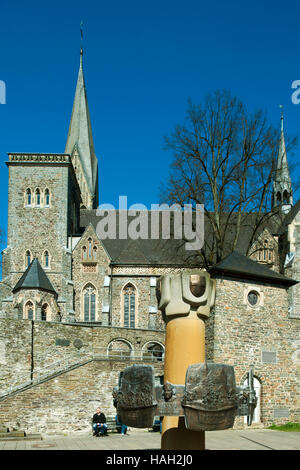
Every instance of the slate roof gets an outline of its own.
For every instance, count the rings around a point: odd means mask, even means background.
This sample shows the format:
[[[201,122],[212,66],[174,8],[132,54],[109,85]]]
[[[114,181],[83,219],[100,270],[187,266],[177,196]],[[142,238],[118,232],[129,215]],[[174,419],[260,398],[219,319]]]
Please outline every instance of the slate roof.
[[[259,263],[235,251],[233,252],[211,268],[208,270],[212,276],[219,275],[226,275],[243,279],[257,280],[260,281],[290,286],[299,282],[295,280],[282,275]]]
[[[149,234],[149,239],[139,239],[135,240],[131,239],[126,240],[120,239],[104,239],[102,242],[111,259],[111,264],[126,265],[155,265],[190,266],[198,266],[202,264],[202,259],[198,251],[190,250],[185,250],[185,240],[172,239],[151,239]],[[80,224],[83,231],[90,223],[97,232],[97,225],[101,218],[97,214],[97,210],[81,210]],[[128,216],[128,226],[134,217]],[[117,235],[119,218],[117,213]],[[148,226],[150,232],[150,223]]]
[[[56,292],[49,279],[39,262],[35,257],[29,266],[19,280],[13,290],[14,294],[17,290],[24,289],[37,289],[53,293],[57,295]]]
[[[112,260],[112,264],[141,265],[162,265],[185,266],[195,266],[199,267],[204,265],[202,258],[197,250],[185,250],[185,240],[168,239],[168,240],[161,238],[157,240],[151,239],[150,232],[147,240],[138,239],[136,240],[108,239],[102,240],[104,246]],[[256,214],[249,214],[244,216],[244,220],[238,240],[236,250],[242,254],[246,254],[248,246],[255,224]],[[97,210],[82,209],[80,213],[80,223],[82,231],[90,224],[96,229],[101,217],[97,215]],[[235,235],[235,217],[233,214],[232,221],[228,226],[225,234],[224,257],[232,252],[232,241]],[[271,233],[277,233],[282,221],[280,217],[274,215],[263,222],[257,232],[257,236],[267,227]],[[207,218],[205,218],[204,231],[204,240],[209,244],[213,242],[214,235],[210,224]],[[117,210],[117,234],[118,232],[118,212]],[[128,225],[131,219],[128,215]],[[149,232],[151,225],[149,219]]]

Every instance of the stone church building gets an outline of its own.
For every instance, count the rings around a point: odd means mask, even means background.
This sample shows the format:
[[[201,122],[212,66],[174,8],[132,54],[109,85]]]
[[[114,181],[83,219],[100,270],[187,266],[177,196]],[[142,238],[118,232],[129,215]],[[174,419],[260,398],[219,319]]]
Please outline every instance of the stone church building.
[[[7,246],[3,251],[2,279],[0,289],[0,425],[32,432],[64,432],[90,429],[90,417],[99,403],[108,416],[114,416],[111,389],[117,385],[119,372],[130,363],[152,363],[158,376],[163,374],[164,346],[164,325],[156,297],[157,279],[163,274],[203,268],[198,252],[186,251],[181,240],[149,239],[100,239],[97,233],[99,196],[98,191],[98,163],[94,147],[83,69],[81,49],[79,72],[65,152],[56,154],[34,153],[9,153],[7,163],[9,180]],[[290,421],[300,422],[300,294],[298,281],[300,273],[300,201],[293,203],[292,184],[289,173],[282,125],[277,168],[273,184],[273,206],[281,215],[262,228],[253,244],[253,255],[246,257],[243,244],[249,235],[245,228],[237,249],[209,269],[211,276],[216,279],[216,298],[214,307],[206,324],[206,356],[209,361],[231,364],[235,367],[237,384],[245,383],[250,365],[254,366],[255,383],[258,399],[253,425],[262,426]],[[244,419],[238,417],[235,426],[244,426]]]

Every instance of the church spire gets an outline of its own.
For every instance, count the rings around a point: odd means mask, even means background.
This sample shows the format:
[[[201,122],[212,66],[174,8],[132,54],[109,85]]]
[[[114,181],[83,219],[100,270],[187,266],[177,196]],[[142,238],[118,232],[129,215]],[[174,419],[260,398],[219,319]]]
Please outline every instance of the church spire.
[[[65,150],[66,153],[71,155],[73,163],[77,176],[82,195],[83,203],[86,208],[96,208],[98,205],[98,162],[95,154],[89,110],[83,70],[83,49],[81,43],[80,56],[80,62],[77,82],[70,124]]]
[[[285,213],[289,212],[293,203],[292,194],[292,187],[291,180],[289,172],[286,149],[285,143],[284,130],[283,124],[284,124],[283,108],[281,104],[282,113],[281,111],[281,129],[280,136],[279,149],[277,161],[277,165],[275,173],[275,177],[273,183],[273,207],[280,205],[282,206],[282,211]]]

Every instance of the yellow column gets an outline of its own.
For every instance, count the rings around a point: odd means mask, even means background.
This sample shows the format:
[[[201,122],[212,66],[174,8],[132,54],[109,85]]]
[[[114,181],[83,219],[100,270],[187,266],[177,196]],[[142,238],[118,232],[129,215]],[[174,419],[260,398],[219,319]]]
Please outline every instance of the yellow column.
[[[197,316],[195,312],[191,312],[187,317],[175,318],[169,320],[167,324],[166,329],[164,381],[168,381],[174,384],[184,384],[186,372],[189,365],[199,363],[205,361],[205,326],[204,321]],[[190,431],[185,428],[184,417],[172,416],[165,416],[163,420],[162,427],[161,449],[166,450],[201,450],[205,449],[205,433],[202,431]]]
[[[194,272],[162,276],[159,283],[160,302],[159,307],[162,311],[166,326],[164,382],[184,385],[187,369],[190,365],[205,362],[205,327],[204,320],[208,317],[215,298],[215,281],[211,280],[210,275],[205,271]],[[162,425],[161,449],[166,450],[205,450],[205,433],[201,431],[191,431],[185,428],[184,417],[172,416],[165,416]]]

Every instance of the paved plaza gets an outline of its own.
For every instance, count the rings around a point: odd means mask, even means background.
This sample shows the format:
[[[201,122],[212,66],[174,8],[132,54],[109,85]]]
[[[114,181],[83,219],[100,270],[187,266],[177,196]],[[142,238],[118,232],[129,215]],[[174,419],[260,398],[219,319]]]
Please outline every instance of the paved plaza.
[[[108,452],[113,451],[127,451],[144,450],[153,451],[160,450],[160,445],[161,435],[157,432],[150,432],[146,430],[131,429],[128,435],[122,436],[119,434],[111,434],[107,437],[95,437],[88,434],[74,434],[66,436],[44,436],[42,440],[32,441],[28,440],[10,441],[0,441],[0,450],[19,450],[21,451],[28,450],[32,451],[37,450],[76,451],[80,450],[89,451],[103,450]],[[231,430],[206,432],[206,450],[300,450],[300,433],[294,432],[283,432],[261,429],[257,430]]]

